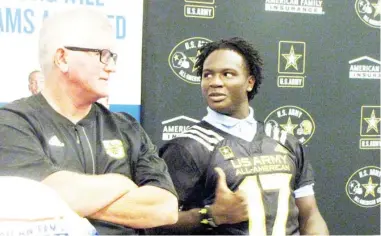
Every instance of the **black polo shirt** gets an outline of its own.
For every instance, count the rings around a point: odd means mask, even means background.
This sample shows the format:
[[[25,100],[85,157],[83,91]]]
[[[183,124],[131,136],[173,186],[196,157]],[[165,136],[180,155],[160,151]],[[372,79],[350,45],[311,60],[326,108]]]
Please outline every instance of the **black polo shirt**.
[[[162,159],[158,157],[156,148],[138,122],[131,116],[125,113],[113,113],[98,103],[94,103],[88,115],[76,124],[73,123],[55,111],[41,94],[21,99],[8,104],[0,109],[0,176],[20,176],[40,181],[57,171],[63,170],[86,174],[95,174],[118,173],[126,176],[134,181],[138,186],[149,185],[165,189],[176,194],[165,163]],[[139,234],[137,230],[114,224],[92,220],[93,224],[100,234]]]

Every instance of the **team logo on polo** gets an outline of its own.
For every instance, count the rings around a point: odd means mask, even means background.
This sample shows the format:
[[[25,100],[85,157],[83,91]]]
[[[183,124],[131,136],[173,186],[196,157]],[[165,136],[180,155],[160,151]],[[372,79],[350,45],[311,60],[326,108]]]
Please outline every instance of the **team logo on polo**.
[[[162,140],[165,141],[170,140],[176,137],[188,129],[194,124],[199,122],[200,121],[186,116],[179,116],[163,121],[162,124],[163,125]]]
[[[196,37],[193,38],[185,39],[176,45],[172,50],[168,58],[168,62],[171,69],[176,75],[178,77],[184,81],[193,84],[199,84],[201,80],[201,77],[196,75],[196,69],[195,65],[199,51],[197,50],[205,44],[212,41],[206,38]]]
[[[319,15],[326,14],[323,10],[323,5],[324,1],[322,0],[266,0],[265,5],[265,11],[282,12],[294,13],[309,14],[315,14]]]
[[[210,6],[210,4],[214,4],[214,0],[185,0],[186,3],[195,3],[193,4],[188,4],[184,5],[184,16],[187,17],[194,18],[213,19],[215,14],[214,7],[215,6]],[[207,4],[208,5],[203,5],[203,4]]]
[[[371,27],[377,28],[381,28],[380,13],[381,15],[381,0],[356,0],[355,7],[356,12],[359,18],[366,24]]]
[[[349,78],[354,79],[381,79],[381,67],[380,69],[381,62],[377,60],[367,56],[363,56],[363,57],[356,58],[348,62],[350,66],[349,71]]]
[[[102,142],[106,152],[109,156],[114,158],[117,159],[121,159],[125,157],[126,157],[124,146],[121,140],[115,139],[117,140],[103,140]]]
[[[368,166],[362,168],[358,170],[353,174],[351,175],[346,184],[346,192],[351,201],[357,205],[363,207],[374,207],[380,205],[380,194],[381,190],[380,183],[381,171],[380,167],[372,166]]]
[[[360,149],[380,149],[381,147],[380,130],[381,132],[381,111],[381,106],[365,105],[361,107],[360,131]]]
[[[305,60],[306,50],[306,43],[298,41],[279,41],[278,50],[278,72],[279,74],[277,83],[278,87],[300,88],[304,87]]]
[[[271,124],[273,128],[278,128],[294,136],[299,139],[302,144],[306,144],[311,138],[314,133],[315,129],[315,124],[310,114],[300,107],[288,105],[289,106],[284,106],[280,107],[273,111],[266,117],[265,122],[267,124]]]

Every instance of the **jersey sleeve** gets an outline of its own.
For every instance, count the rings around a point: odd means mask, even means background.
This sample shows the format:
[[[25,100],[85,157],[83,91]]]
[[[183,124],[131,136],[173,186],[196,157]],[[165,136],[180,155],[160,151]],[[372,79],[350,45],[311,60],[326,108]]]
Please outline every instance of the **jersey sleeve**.
[[[157,149],[141,126],[138,124],[135,125],[138,127],[140,137],[139,148],[138,146],[139,152],[137,158],[135,162],[135,181],[138,186],[149,185],[161,188],[166,190],[172,193],[177,196],[173,183],[168,172],[168,169],[165,161],[158,156]]]
[[[176,190],[178,194],[180,205],[189,205],[192,200],[191,200],[193,196],[196,184],[200,180],[201,173],[195,162],[193,155],[182,145],[178,143],[174,142],[170,143],[164,145],[160,150],[160,155],[166,162],[168,166],[169,172],[173,181]]]
[[[0,116],[0,176],[16,176],[23,177],[40,181],[44,179],[51,174],[60,170],[45,154],[40,140],[32,125],[31,126],[24,117],[12,111],[4,109],[0,109]]]
[[[311,164],[307,158],[305,157],[303,148],[301,144],[297,143],[295,150],[295,154],[297,159],[297,171],[295,179],[295,189],[297,189],[307,185],[314,184],[315,180],[314,179],[314,175],[313,170]]]

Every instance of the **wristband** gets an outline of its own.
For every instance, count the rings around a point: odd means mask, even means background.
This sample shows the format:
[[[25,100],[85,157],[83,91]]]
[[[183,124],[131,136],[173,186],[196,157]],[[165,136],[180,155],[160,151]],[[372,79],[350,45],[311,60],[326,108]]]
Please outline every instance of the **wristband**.
[[[204,226],[208,227],[209,228],[215,228],[219,226],[215,223],[213,216],[211,214],[210,207],[209,205],[205,205],[204,208],[200,209],[199,214],[200,212],[201,218],[201,219],[200,223]]]

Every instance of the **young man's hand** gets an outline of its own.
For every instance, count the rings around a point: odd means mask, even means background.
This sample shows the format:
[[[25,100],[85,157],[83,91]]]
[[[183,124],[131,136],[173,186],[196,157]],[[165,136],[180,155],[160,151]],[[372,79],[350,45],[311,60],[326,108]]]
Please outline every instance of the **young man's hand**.
[[[217,225],[226,224],[232,224],[237,223],[248,220],[248,206],[246,194],[241,190],[237,190],[236,192],[232,192],[227,185],[226,180],[225,174],[221,168],[217,167],[215,169],[218,175],[218,181],[216,189],[216,193],[215,202],[210,206],[212,217],[213,215],[214,220]]]

